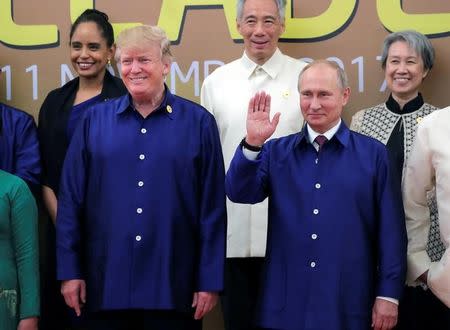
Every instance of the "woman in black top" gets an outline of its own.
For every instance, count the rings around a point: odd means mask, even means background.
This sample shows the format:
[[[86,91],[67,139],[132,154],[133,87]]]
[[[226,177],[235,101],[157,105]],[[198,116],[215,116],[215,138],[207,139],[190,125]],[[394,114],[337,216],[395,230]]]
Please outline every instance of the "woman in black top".
[[[408,30],[389,34],[385,39],[383,45],[381,62],[385,75],[386,84],[391,93],[386,102],[358,112],[352,118],[351,129],[377,139],[386,145],[390,158],[391,168],[398,184],[401,184],[407,161],[410,154],[416,133],[417,125],[423,117],[439,109],[434,106],[425,102],[419,91],[423,81],[427,76],[433,66],[435,56],[433,47],[427,37],[416,31]],[[438,329],[448,329],[450,325],[450,313],[444,304],[439,301],[430,291],[417,286],[418,283],[411,283],[405,289],[404,296],[399,305],[399,321],[396,329],[403,330]],[[432,223],[427,247],[427,251],[431,259],[435,261],[440,259],[445,249],[439,237],[438,216],[435,194],[430,193],[428,203]]]
[[[39,135],[43,168],[43,197],[52,220],[54,223],[57,206],[57,197],[60,176],[66,150],[77,121],[81,115],[79,108],[86,108],[96,102],[100,102],[125,94],[126,90],[121,80],[112,76],[107,69],[107,65],[114,56],[115,49],[113,29],[106,14],[96,10],[88,9],[78,17],[71,28],[70,37],[70,56],[73,67],[79,76],[62,87],[51,91],[47,96],[40,110],[39,117]],[[87,103],[86,107],[82,106]]]
[[[57,198],[62,167],[67,149],[76,126],[84,111],[93,104],[123,95],[127,92],[122,81],[109,73],[107,66],[114,57],[115,50],[113,29],[106,14],[94,9],[88,9],[77,18],[71,28],[70,35],[70,57],[72,65],[78,76],[63,86],[50,92],[47,96],[40,109],[38,131],[41,152],[42,168],[43,199],[53,224],[49,225],[46,242],[47,246],[46,264],[44,275],[44,282],[41,323],[41,329],[62,329],[68,325],[67,319],[64,315],[64,303],[59,292],[59,285],[56,281],[54,263],[55,265],[54,227],[58,202]]]

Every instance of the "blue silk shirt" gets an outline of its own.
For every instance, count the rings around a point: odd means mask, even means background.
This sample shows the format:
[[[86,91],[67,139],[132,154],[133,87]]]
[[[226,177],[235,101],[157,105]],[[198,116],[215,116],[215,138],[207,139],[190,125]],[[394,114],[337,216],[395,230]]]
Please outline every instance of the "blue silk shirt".
[[[389,163],[385,147],[373,139],[351,131],[342,123],[334,136],[324,145],[319,154],[309,141],[306,127],[301,133],[267,142],[255,161],[248,160],[238,147],[226,177],[226,191],[231,201],[245,203],[257,203],[269,196],[269,221],[267,254],[257,315],[257,325],[269,328],[296,330],[316,329],[339,330],[358,330],[370,328],[371,310],[376,296],[399,299],[404,285],[406,265],[406,241],[404,217],[399,184],[394,184],[390,174]]]
[[[57,215],[57,271],[59,280],[85,278],[87,285],[87,305],[93,310],[134,309],[167,309],[190,310],[194,291],[221,291],[223,287],[223,271],[225,254],[226,216],[224,181],[224,166],[217,127],[213,116],[200,106],[190,101],[173,95],[167,90],[162,105],[145,119],[131,106],[129,94],[91,107],[75,131],[64,163]]]
[[[20,177],[24,180],[31,186],[39,184],[39,177],[41,172],[39,146],[37,136],[37,131],[35,123],[32,116],[22,111],[0,103],[0,169]]]

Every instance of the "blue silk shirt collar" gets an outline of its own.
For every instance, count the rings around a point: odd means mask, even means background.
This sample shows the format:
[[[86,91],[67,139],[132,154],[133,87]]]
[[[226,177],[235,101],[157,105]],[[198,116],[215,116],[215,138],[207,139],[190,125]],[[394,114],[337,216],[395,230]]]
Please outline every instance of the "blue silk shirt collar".
[[[167,85],[164,85],[165,88],[163,100],[161,104],[154,112],[163,113],[167,115],[170,119],[174,119],[174,110],[173,105],[174,97],[173,95],[168,88]],[[123,113],[127,110],[131,111],[135,111],[134,107],[133,107],[130,94],[128,94],[128,97],[124,99],[124,102],[120,105],[116,111],[117,115],[119,115]]]
[[[348,147],[347,146],[349,142],[350,133],[348,128],[342,119],[339,127],[337,131],[332,138],[331,141],[336,141],[344,147]],[[310,144],[310,142],[308,132],[308,124],[304,125],[302,130],[300,131],[294,144],[295,147]]]

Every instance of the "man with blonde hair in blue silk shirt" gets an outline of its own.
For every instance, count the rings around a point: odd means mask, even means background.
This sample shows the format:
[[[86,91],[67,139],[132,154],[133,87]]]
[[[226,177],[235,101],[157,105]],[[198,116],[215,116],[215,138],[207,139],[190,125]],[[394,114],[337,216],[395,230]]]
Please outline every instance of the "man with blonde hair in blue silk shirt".
[[[166,330],[200,330],[202,317],[214,307],[223,288],[226,216],[223,161],[217,127],[213,116],[200,105],[172,94],[163,81],[170,70],[171,59],[170,42],[160,28],[145,25],[123,30],[117,40],[117,56],[123,81],[128,91],[126,95],[97,104],[88,110],[75,132],[64,163],[57,215],[57,270],[66,304],[80,314],[84,303],[88,311],[88,328],[94,330],[127,330],[131,329]]]

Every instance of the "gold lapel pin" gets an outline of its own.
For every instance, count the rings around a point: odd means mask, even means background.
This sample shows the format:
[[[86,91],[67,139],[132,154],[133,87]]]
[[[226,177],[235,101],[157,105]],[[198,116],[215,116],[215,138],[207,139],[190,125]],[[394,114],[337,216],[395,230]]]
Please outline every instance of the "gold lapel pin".
[[[166,109],[168,113],[172,113],[172,111],[173,111],[171,106],[169,105],[167,105]]]

